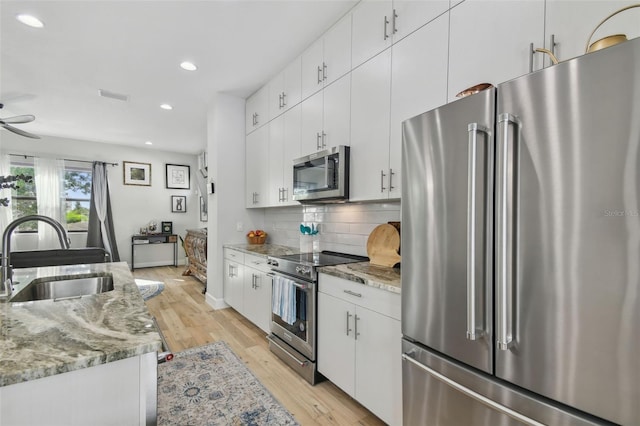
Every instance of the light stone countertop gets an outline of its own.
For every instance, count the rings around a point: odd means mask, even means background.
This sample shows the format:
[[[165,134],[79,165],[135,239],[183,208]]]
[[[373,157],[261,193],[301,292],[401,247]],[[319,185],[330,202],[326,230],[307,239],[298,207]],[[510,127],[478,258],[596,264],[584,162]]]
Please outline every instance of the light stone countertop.
[[[273,256],[275,257],[300,253],[300,249],[286,246],[270,244],[229,244],[222,247],[237,250],[249,254],[267,256]]]
[[[36,278],[53,277],[75,278],[83,274],[109,273],[113,276],[114,290],[100,294],[84,296],[78,299],[61,300],[57,301],[49,300],[16,303],[0,302],[0,387],[98,365],[161,350],[162,342],[126,262],[97,264],[15,269],[14,276],[17,291]]]
[[[401,293],[401,278],[400,269],[382,266],[373,265],[368,262],[353,263],[331,266],[326,266],[319,268],[319,272],[334,276],[358,283],[378,288],[395,293]]]

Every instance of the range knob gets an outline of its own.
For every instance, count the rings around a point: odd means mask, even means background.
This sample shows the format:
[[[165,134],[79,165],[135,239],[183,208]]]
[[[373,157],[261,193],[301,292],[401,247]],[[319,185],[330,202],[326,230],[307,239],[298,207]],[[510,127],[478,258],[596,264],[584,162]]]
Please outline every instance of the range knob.
[[[311,269],[310,267],[302,266],[296,266],[296,272],[300,274],[306,275],[310,275]]]

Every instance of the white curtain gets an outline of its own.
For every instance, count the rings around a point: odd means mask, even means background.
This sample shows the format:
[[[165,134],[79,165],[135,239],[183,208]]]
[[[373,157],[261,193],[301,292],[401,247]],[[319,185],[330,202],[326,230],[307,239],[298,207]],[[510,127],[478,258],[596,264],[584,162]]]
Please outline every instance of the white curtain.
[[[64,200],[64,160],[60,160],[51,158],[40,158],[36,157],[34,160],[34,169],[37,199],[38,214],[47,216],[59,222],[66,228],[66,208]],[[38,222],[38,249],[60,248],[59,239],[54,229],[48,224],[42,222]]]
[[[12,222],[13,218],[12,212],[12,208],[11,203],[8,207],[0,206],[0,235],[2,235],[8,224]],[[7,176],[11,174],[10,169],[10,162],[9,155],[4,154],[0,156],[0,176]],[[0,189],[0,198],[6,198],[11,199],[11,189]],[[14,243],[14,238],[12,235],[12,248],[15,249],[16,247]]]
[[[106,170],[106,165],[103,163],[94,163],[92,178],[92,196],[95,203],[96,211],[98,216],[104,247],[109,253],[111,256],[112,250],[109,238],[105,238],[108,234],[105,221],[107,214],[108,184]]]

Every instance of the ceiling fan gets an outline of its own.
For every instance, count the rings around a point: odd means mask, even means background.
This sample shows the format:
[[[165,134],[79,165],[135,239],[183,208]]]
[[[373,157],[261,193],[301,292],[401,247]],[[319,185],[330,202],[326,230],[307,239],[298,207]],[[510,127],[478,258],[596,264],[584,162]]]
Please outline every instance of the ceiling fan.
[[[27,123],[31,122],[35,120],[35,115],[20,115],[11,117],[3,118],[0,117],[0,126],[10,131],[19,135],[27,137],[36,139],[40,139],[40,136],[24,131],[13,126],[10,124],[18,124]],[[0,109],[2,109],[4,105],[0,103]]]

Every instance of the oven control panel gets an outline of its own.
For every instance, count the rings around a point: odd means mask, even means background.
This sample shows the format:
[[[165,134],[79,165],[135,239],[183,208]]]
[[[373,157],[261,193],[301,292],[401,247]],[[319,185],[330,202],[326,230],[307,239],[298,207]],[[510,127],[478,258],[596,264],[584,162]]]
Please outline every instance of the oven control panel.
[[[312,268],[311,267],[299,265],[295,269],[297,273],[302,275],[309,276],[311,275]]]

